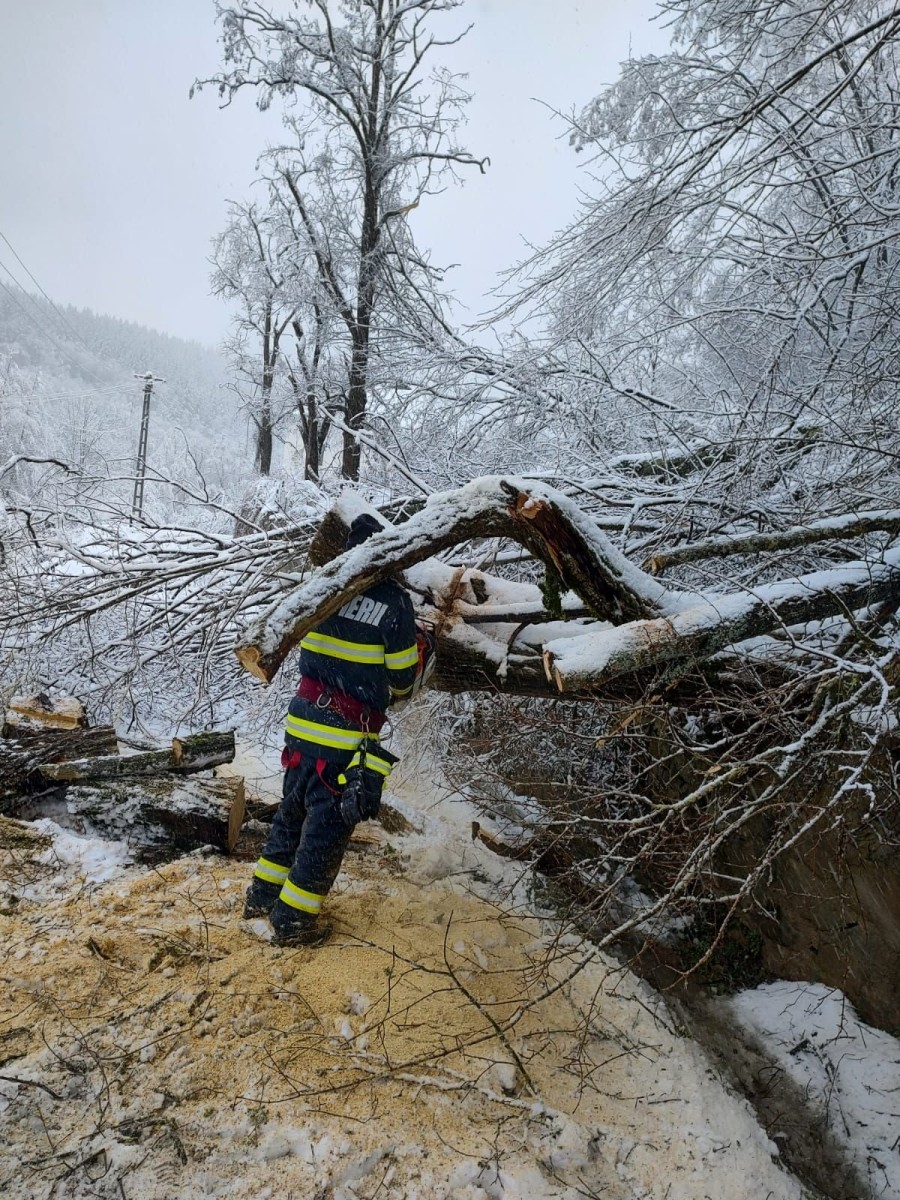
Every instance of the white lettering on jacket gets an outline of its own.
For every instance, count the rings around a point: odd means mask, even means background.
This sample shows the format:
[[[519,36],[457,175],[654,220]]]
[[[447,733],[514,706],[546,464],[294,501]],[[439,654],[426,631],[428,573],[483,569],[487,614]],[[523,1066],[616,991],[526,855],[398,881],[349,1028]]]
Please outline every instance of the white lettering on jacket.
[[[350,601],[339,610],[337,615],[371,625],[378,626],[388,610],[387,604],[375,601],[368,597],[360,596]]]

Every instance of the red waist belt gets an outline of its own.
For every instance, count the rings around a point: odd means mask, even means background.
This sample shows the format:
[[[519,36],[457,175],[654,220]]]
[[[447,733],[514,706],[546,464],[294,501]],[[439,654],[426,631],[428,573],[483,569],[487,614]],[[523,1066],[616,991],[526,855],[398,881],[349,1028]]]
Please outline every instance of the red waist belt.
[[[296,693],[298,697],[315,703],[318,707],[334,711],[358,728],[377,735],[386,722],[387,716],[385,712],[371,708],[345,692],[340,691],[311,678],[301,677]]]

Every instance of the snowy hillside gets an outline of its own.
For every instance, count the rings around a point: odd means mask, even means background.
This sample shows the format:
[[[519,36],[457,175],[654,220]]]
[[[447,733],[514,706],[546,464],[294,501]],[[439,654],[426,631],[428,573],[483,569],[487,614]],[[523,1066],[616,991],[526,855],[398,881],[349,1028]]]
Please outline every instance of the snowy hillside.
[[[246,471],[245,429],[232,394],[226,389],[227,369],[217,351],[117,319],[51,303],[17,291],[0,291],[0,463],[15,454],[57,458],[80,471],[107,479],[132,472],[141,415],[142,385],[135,375],[150,371],[167,382],[156,385],[151,414],[149,457],[150,471],[196,484],[201,474],[213,490]],[[148,504],[165,509],[171,498],[151,483],[148,488]]]
[[[413,828],[402,836],[364,825],[352,846],[329,906],[338,930],[323,949],[281,950],[256,937],[263,924],[239,919],[250,863],[194,855],[153,870],[123,865],[122,847],[55,833],[42,864],[25,875],[8,872],[0,931],[5,946],[0,1026],[5,1065],[0,1083],[0,1186],[11,1199],[90,1196],[147,1200],[225,1196],[405,1200],[564,1200],[601,1196],[615,1200],[802,1199],[812,1195],[779,1166],[778,1153],[746,1102],[734,1095],[649,987],[535,910],[516,867],[497,859],[467,836],[470,813],[460,801],[449,801],[421,770],[401,783],[393,799]]]

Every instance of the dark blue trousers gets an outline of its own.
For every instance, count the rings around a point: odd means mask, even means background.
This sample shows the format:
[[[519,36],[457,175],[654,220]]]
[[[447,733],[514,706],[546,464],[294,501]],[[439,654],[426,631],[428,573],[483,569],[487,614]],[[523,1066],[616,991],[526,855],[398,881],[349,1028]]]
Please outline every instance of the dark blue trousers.
[[[283,782],[283,799],[275,815],[269,837],[258,864],[252,890],[261,897],[267,891],[275,903],[270,915],[273,926],[281,933],[289,933],[291,928],[308,924],[317,918],[322,902],[337,876],[352,830],[343,821],[340,810],[337,777],[349,760],[340,763],[324,762],[304,755],[298,765],[286,770]],[[275,881],[286,870],[279,892]]]

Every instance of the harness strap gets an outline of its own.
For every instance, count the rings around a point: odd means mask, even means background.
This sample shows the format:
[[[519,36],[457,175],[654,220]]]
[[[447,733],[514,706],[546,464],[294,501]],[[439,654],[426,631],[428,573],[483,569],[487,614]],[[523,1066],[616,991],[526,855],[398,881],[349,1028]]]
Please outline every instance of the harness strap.
[[[321,708],[330,709],[365,732],[379,733],[387,719],[387,714],[382,711],[370,708],[349,694],[319,682],[304,675],[300,680],[296,693],[298,697],[315,703]]]
[[[289,770],[300,766],[304,756],[300,750],[291,750],[286,746],[282,752],[281,761],[283,769]],[[335,796],[340,796],[342,791],[331,786],[324,777],[324,772],[328,765],[328,760],[319,757],[316,761],[316,772],[323,785]],[[285,876],[289,868],[284,868]]]
[[[316,771],[319,778],[322,783],[334,796],[341,796],[341,791],[331,786],[324,777],[324,771],[328,763],[326,759],[320,758],[316,762]]]

